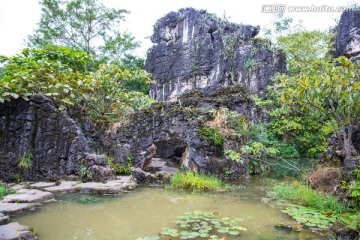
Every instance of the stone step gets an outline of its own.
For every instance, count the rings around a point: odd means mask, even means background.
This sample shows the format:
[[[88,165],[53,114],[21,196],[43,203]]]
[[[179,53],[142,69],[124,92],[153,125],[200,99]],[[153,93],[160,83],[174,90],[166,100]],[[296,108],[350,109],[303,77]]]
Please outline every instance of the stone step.
[[[32,210],[40,206],[40,204],[38,203],[8,203],[0,202],[0,213],[12,215],[22,212]]]
[[[30,188],[34,188],[39,190],[43,190],[45,188],[56,186],[56,183],[54,182],[38,182],[33,184],[32,185],[31,183]]]
[[[34,233],[32,232],[30,227],[23,225],[21,225],[17,222],[12,222],[5,225],[1,225],[0,228],[0,239],[3,240],[27,240],[36,239],[36,237]]]
[[[57,186],[53,186],[44,188],[44,190],[49,192],[56,193],[70,193],[79,191],[79,183],[81,182],[75,181],[63,181]]]
[[[52,193],[34,189],[19,189],[15,194],[11,194],[4,197],[2,201],[2,202],[7,203],[39,203],[44,202],[53,198],[54,198],[54,194]]]

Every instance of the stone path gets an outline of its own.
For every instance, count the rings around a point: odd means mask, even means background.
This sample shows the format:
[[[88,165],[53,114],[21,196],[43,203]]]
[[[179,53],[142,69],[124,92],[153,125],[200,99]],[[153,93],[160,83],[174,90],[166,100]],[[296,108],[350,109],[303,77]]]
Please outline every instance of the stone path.
[[[97,194],[120,194],[135,189],[137,185],[131,176],[118,176],[116,180],[109,181],[105,183],[91,182],[84,183],[75,181],[62,181],[58,183],[50,182],[22,183],[10,186],[10,188],[16,190],[16,193],[5,196],[0,202],[0,240],[8,240],[23,239],[28,240],[36,238],[30,227],[24,226],[16,222],[10,222],[10,217],[6,215],[14,215],[25,211],[29,211],[41,207],[42,204],[50,201],[54,201],[54,194],[74,193],[75,192]]]

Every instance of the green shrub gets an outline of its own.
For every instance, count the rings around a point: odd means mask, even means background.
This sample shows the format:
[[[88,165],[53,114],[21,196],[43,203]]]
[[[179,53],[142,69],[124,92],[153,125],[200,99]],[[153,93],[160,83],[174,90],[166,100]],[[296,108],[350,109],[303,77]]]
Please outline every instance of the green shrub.
[[[337,213],[345,211],[348,207],[346,205],[338,201],[335,197],[321,193],[297,182],[295,182],[292,184],[285,183],[276,185],[270,195],[275,197],[278,199],[283,199],[294,203],[313,208],[320,211],[332,212]]]
[[[220,130],[221,129],[209,127],[198,128],[198,133],[204,138],[210,141],[215,145],[222,145],[224,141],[224,137]]]
[[[80,176],[82,180],[86,182],[87,181],[89,181],[93,179],[93,172],[87,168],[85,167],[87,166],[81,165],[80,168]]]
[[[177,189],[187,189],[201,191],[214,191],[220,189],[222,184],[220,180],[212,176],[205,175],[200,173],[201,174],[197,174],[193,172],[189,171],[188,170],[185,174],[181,172],[173,175],[171,181],[171,187]]]
[[[1,198],[9,194],[12,194],[16,192],[15,190],[12,190],[3,185],[0,185],[0,198]]]
[[[122,164],[114,163],[114,159],[111,157],[106,155],[106,161],[109,166],[114,170],[116,174],[122,174],[129,175],[131,174],[132,160],[133,159],[131,155],[130,154],[127,160],[126,165],[127,166],[120,165]]]

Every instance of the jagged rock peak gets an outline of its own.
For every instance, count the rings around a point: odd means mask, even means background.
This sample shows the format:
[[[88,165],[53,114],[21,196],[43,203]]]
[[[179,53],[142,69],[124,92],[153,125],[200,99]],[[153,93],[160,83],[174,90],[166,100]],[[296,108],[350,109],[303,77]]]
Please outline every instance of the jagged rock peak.
[[[343,12],[340,19],[339,24],[337,28],[336,45],[335,57],[344,56],[350,58],[354,61],[360,60],[360,10],[353,10],[351,11],[347,11]]]
[[[156,83],[150,86],[150,95],[160,101],[175,101],[179,95],[195,89],[201,89],[205,92],[211,92],[220,87],[239,83],[245,85],[248,91],[263,96],[265,87],[270,83],[269,79],[277,72],[285,72],[285,58],[280,52],[273,50],[269,41],[255,37],[261,28],[253,26],[231,23],[203,10],[199,11],[191,8],[186,8],[169,14],[158,20],[154,27],[154,32],[151,38],[154,44],[148,55],[145,69],[152,74]]]
[[[158,20],[154,27],[154,33],[151,37],[152,42],[156,43],[182,40],[183,42],[187,42],[193,38],[204,33],[212,33],[219,30],[221,28],[226,33],[231,33],[238,32],[243,39],[248,39],[255,36],[259,33],[260,27],[258,26],[244,25],[231,23],[224,19],[219,18],[214,14],[209,13],[205,10],[201,10],[199,11],[192,8],[187,8],[185,9],[181,9],[177,12],[171,12],[162,18]],[[179,25],[180,21],[184,25]]]

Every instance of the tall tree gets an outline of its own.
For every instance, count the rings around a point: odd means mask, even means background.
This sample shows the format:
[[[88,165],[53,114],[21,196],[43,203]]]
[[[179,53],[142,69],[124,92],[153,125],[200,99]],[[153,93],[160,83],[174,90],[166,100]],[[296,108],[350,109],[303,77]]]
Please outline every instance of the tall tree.
[[[125,14],[130,13],[124,9],[115,10],[117,9],[108,8],[96,0],[39,0],[42,7],[42,15],[37,28],[32,35],[28,36],[28,45],[31,47],[43,47],[49,45],[60,45],[70,47],[81,50],[89,54],[93,55],[102,62],[118,62],[124,54],[138,46],[138,44],[130,34],[120,32],[119,28],[120,24],[124,19]]]
[[[283,90],[281,99],[283,104],[299,112],[312,116],[319,121],[330,121],[333,132],[335,132],[346,157],[356,154],[352,141],[352,133],[358,129],[358,123],[360,119],[360,66],[359,62],[354,63],[344,57],[341,57],[332,61],[318,60],[308,70],[291,79],[291,77],[281,79],[280,86]],[[289,84],[291,82],[295,82],[295,87]]]

